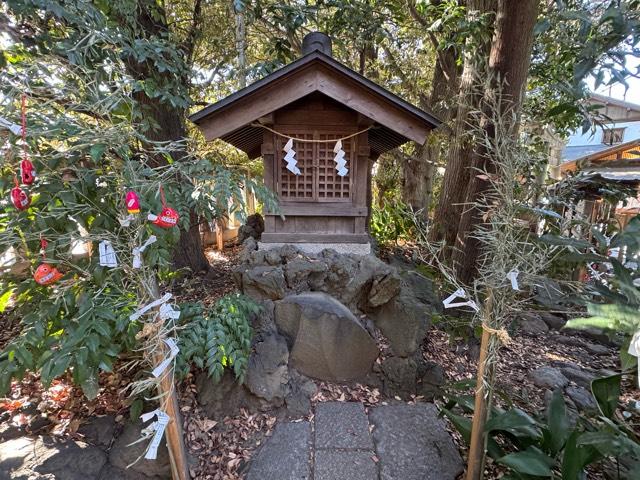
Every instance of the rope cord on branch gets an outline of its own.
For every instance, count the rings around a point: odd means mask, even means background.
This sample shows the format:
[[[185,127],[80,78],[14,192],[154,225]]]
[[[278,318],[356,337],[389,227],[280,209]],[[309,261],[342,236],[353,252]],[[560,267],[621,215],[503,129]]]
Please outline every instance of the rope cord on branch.
[[[364,129],[343,137],[331,139],[305,139],[292,136],[284,134],[273,129],[267,126],[257,123],[251,123],[250,126],[256,127],[263,128],[283,138],[292,139],[297,142],[310,143],[335,143],[338,141],[346,140],[366,132],[374,127],[370,126]]]
[[[489,326],[484,322],[482,324],[482,328],[486,331],[491,334],[496,335],[501,344],[506,345],[511,342],[511,338],[505,328],[495,329]]]

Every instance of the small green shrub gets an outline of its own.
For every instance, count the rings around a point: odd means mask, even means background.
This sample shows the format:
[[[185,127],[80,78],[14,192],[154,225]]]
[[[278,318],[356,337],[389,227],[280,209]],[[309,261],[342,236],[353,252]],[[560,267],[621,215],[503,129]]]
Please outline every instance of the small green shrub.
[[[514,406],[507,409],[493,408],[490,418],[485,425],[487,436],[487,453],[495,462],[508,468],[509,472],[503,479],[556,478],[567,480],[582,480],[586,478],[585,468],[607,460],[617,464],[618,478],[622,480],[638,478],[634,472],[640,471],[640,443],[633,431],[616,413],[619,403],[621,373],[593,380],[591,389],[599,407],[597,412],[580,414],[575,422],[571,421],[561,391],[555,391],[545,413],[538,416],[532,416]],[[464,414],[474,413],[473,395],[450,396],[449,401],[441,410],[468,443],[470,439],[472,420]],[[457,405],[463,414],[455,413],[452,408]],[[468,388],[470,384],[466,383],[460,387]]]
[[[181,328],[179,332],[180,353],[177,358],[176,375],[184,377],[189,372],[190,364],[206,371],[209,377],[216,383],[220,381],[226,368],[231,368],[238,382],[243,383],[250,353],[253,330],[250,323],[251,316],[259,313],[261,307],[250,298],[239,294],[230,294],[218,300],[212,310],[205,312],[201,304],[181,304]]]
[[[381,206],[372,206],[370,225],[370,232],[379,244],[383,245],[393,243],[397,244],[399,240],[407,240],[413,237],[413,233],[415,229],[415,219],[410,207],[398,201],[391,202],[387,201]]]

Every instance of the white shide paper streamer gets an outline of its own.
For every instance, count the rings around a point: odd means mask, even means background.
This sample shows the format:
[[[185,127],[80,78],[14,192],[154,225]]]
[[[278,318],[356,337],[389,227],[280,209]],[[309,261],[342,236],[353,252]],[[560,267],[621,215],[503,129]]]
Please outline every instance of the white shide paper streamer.
[[[336,165],[337,174],[342,177],[348,174],[348,170],[346,167],[345,152],[342,148],[342,142],[339,138],[334,147],[333,152],[336,154],[334,158]]]
[[[636,357],[638,361],[638,386],[640,389],[640,330],[633,335],[628,350],[628,354]]]
[[[296,175],[300,175],[302,173],[297,166],[297,161],[295,158],[296,151],[293,148],[293,140],[291,137],[284,146],[282,150],[286,152],[284,159],[287,163],[286,169],[288,170]]]
[[[164,321],[171,319],[175,320],[179,319],[180,315],[180,310],[176,307],[167,303],[165,303],[160,306],[159,313],[160,319]]]
[[[477,312],[480,310],[476,303],[472,300],[468,300],[464,302],[460,302],[452,303],[454,299],[459,298],[466,299],[467,295],[464,289],[459,288],[442,302],[445,309],[452,308],[468,306],[475,310]]]

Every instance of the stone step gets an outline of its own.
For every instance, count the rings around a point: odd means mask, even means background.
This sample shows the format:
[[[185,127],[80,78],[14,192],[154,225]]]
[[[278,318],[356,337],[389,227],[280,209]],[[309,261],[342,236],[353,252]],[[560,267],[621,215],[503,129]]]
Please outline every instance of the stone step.
[[[304,421],[295,423],[278,423],[272,435],[266,442],[252,461],[250,469],[247,476],[247,480],[306,480],[310,479],[311,470],[310,466],[311,444],[311,426],[309,422]]]

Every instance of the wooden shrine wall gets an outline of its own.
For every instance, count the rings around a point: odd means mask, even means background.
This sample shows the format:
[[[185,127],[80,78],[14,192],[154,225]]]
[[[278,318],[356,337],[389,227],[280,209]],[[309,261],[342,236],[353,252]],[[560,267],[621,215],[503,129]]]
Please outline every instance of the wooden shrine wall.
[[[261,238],[264,243],[285,242],[318,243],[368,243],[367,226],[368,207],[367,199],[369,160],[368,136],[366,132],[342,142],[349,173],[344,177],[338,176],[335,167],[333,148],[336,142],[314,143],[294,141],[293,148],[296,152],[297,167],[301,170],[301,175],[295,175],[286,169],[283,147],[287,139],[265,130],[262,148],[266,185],[277,192],[284,220],[272,212],[265,212],[265,230]],[[366,122],[355,112],[321,95],[314,95],[294,103],[274,113],[271,128],[283,134],[298,138],[322,140],[335,140],[366,128]]]

